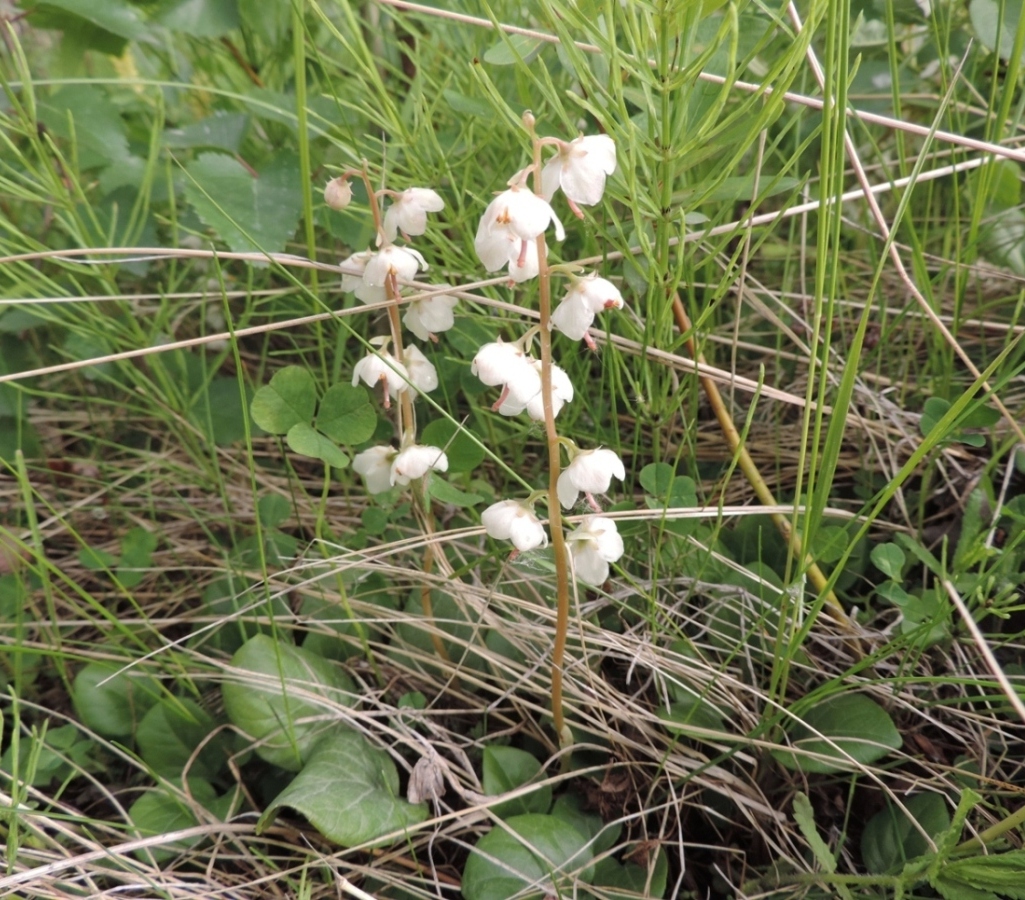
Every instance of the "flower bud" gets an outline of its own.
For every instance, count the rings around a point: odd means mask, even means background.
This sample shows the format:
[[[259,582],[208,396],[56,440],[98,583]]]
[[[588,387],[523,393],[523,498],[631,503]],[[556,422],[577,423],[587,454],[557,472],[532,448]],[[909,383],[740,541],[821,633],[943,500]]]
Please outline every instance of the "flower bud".
[[[347,177],[341,176],[329,181],[324,190],[324,199],[326,204],[331,208],[335,210],[341,210],[346,208],[350,204],[352,197],[352,190]]]

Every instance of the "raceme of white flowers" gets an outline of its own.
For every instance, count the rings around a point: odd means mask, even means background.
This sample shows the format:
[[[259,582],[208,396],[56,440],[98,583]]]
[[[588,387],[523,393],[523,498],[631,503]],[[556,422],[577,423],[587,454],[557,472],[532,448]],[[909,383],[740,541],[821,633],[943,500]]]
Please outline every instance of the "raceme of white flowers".
[[[591,135],[567,141],[543,137],[540,145],[557,150],[542,167],[540,196],[526,184],[534,166],[519,171],[485,208],[473,244],[486,271],[507,270],[510,287],[539,275],[538,237],[553,226],[556,240],[565,239],[565,230],[551,203],[560,189],[574,215],[583,218],[582,206],[595,206],[603,196],[607,177],[616,170],[616,143],[607,135]],[[342,289],[368,305],[404,301],[401,324],[420,340],[434,342],[455,324],[456,298],[442,292],[406,301],[401,294],[429,265],[416,249],[394,243],[426,233],[428,214],[444,210],[444,199],[433,189],[413,187],[400,192],[380,189],[373,197],[389,200],[380,223],[376,248],[355,252],[341,263]],[[471,371],[484,385],[502,389],[492,409],[505,417],[525,413],[533,421],[544,422],[542,362],[529,354],[534,328],[517,341],[496,340],[481,347],[471,362]],[[415,429],[407,423],[398,448],[375,445],[355,455],[351,466],[364,480],[369,494],[381,494],[449,468],[443,448],[416,443]],[[400,358],[389,351],[390,337],[371,338],[372,350],[354,366],[352,382],[381,390],[384,408],[391,408],[391,399],[409,390],[428,393],[439,385],[436,368],[417,346],[405,342]],[[570,339],[597,349],[589,331],[601,311],[624,308],[623,296],[613,283],[593,272],[580,276],[556,269],[570,279],[569,287],[551,316],[550,326]],[[575,508],[582,495],[592,512],[602,512],[596,497],[608,492],[613,479],[625,479],[624,463],[612,449],[582,450],[560,437],[570,459],[558,479],[558,500],[567,511]],[[585,584],[602,585],[609,576],[609,564],[621,558],[624,546],[612,518],[589,514],[566,538],[576,578]],[[535,494],[526,500],[502,499],[486,508],[480,518],[488,536],[510,541],[519,553],[548,545],[548,533],[533,509]],[[554,415],[574,399],[575,389],[564,369],[551,365],[551,404]],[[352,200],[349,172],[327,184],[324,201],[333,209],[344,209]]]
[[[488,272],[507,268],[512,283],[529,280],[539,274],[537,238],[553,225],[557,241],[565,239],[564,227],[550,204],[557,190],[561,189],[574,215],[584,217],[579,207],[596,205],[603,195],[607,177],[616,169],[615,144],[607,135],[582,136],[570,142],[542,139],[542,145],[556,145],[557,151],[544,166],[541,175],[543,197],[527,188],[528,168],[516,174],[486,208],[475,236],[475,251]],[[499,340],[483,345],[472,361],[471,371],[485,385],[502,389],[493,409],[503,415],[514,416],[524,412],[535,421],[545,420],[541,362],[528,354],[530,332],[517,342]],[[596,347],[588,331],[600,311],[624,307],[622,295],[611,282],[594,273],[581,277],[570,275],[572,283],[550,320],[551,327],[573,340],[584,340],[591,349]],[[569,443],[570,462],[558,479],[559,503],[572,510],[582,493],[593,511],[601,512],[595,495],[607,492],[613,478],[625,479],[623,461],[610,449],[581,450]],[[568,537],[578,580],[596,586],[608,579],[609,563],[618,560],[624,550],[613,519],[592,515]],[[493,504],[482,513],[482,523],[492,539],[510,540],[519,552],[547,545],[547,535],[530,502],[508,499]],[[551,405],[554,416],[574,397],[574,388],[566,372],[554,363],[551,368]]]

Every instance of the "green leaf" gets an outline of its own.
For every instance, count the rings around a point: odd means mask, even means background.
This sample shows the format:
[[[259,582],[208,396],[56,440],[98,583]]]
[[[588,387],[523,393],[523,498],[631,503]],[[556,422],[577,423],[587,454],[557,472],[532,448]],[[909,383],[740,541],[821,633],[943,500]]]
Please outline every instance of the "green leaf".
[[[1025,851],[1020,849],[998,854],[981,855],[945,863],[933,885],[948,898],[957,898],[983,896],[996,899],[997,895],[1010,900],[1025,900]]]
[[[850,693],[833,697],[813,707],[803,716],[803,720],[789,725],[789,739],[795,750],[804,751],[799,755],[786,751],[773,751],[773,755],[785,768],[817,773],[829,773],[852,770],[878,761],[902,745],[901,737],[888,713],[875,702],[862,694]],[[824,736],[819,738],[814,732]]]
[[[297,366],[289,366],[275,373],[269,384],[262,387],[256,392],[251,405],[251,412],[254,422],[270,434],[286,434],[295,424],[309,424],[313,417],[317,401],[317,390],[313,377],[307,369]]]
[[[46,730],[44,734],[20,738],[18,770],[14,768],[14,744],[9,745],[0,758],[0,771],[36,787],[46,787],[55,779],[66,779],[77,770],[94,768],[95,764],[90,758],[97,745],[94,740],[85,736],[77,725],[69,724]]]
[[[541,764],[532,754],[514,747],[502,746],[489,746],[484,748],[482,781],[484,794],[494,796],[510,792],[542,777]],[[551,805],[552,791],[549,785],[541,784],[531,793],[490,806],[491,812],[502,818],[525,813],[547,813]]]
[[[146,35],[147,27],[144,19],[135,6],[126,0],[52,0],[44,0],[38,5],[44,9],[61,10],[83,19],[104,30],[129,40],[136,40]],[[67,24],[73,28],[73,19]]]
[[[635,862],[620,863],[608,856],[596,863],[593,885],[601,889],[598,895],[609,900],[637,900],[637,898],[661,898],[665,896],[668,884],[669,867],[667,853],[660,847],[656,847],[653,860],[650,852],[646,853],[649,860],[647,867],[639,865]]]
[[[347,729],[339,729],[318,741],[302,770],[268,807],[257,824],[257,833],[262,832],[273,820],[282,807],[289,807],[305,816],[324,836],[346,848],[376,842],[386,835],[397,831],[401,842],[403,831],[425,820],[428,815],[427,804],[412,804],[399,796],[399,778],[393,761],[386,752],[371,745],[362,735]]]
[[[76,157],[80,168],[84,170],[111,165],[125,160],[130,156],[126,125],[117,106],[111,101],[106,91],[95,85],[71,85],[63,88],[39,106],[39,118],[54,135],[66,141],[74,141]]]
[[[152,567],[152,554],[158,544],[158,537],[143,527],[139,526],[127,531],[121,542],[121,555],[117,571],[117,579],[126,587],[131,588],[142,582],[149,572],[143,571]]]
[[[841,526],[833,525],[825,525],[820,527],[815,531],[811,543],[813,556],[820,563],[831,564],[840,559],[847,547],[849,535],[847,529]]]
[[[900,580],[906,558],[904,552],[895,543],[883,543],[875,546],[871,552],[871,562],[887,577],[894,580]]]
[[[288,32],[291,9],[290,0],[238,0],[239,12],[248,27],[254,30],[267,44],[276,45]]]
[[[86,547],[79,551],[78,558],[81,565],[89,571],[98,572],[103,572],[111,570],[118,564],[118,557],[106,551],[96,548]]]
[[[347,467],[349,463],[349,458],[334,442],[317,431],[307,423],[297,423],[290,428],[286,436],[286,443],[294,452],[320,460],[339,469]]]
[[[450,474],[471,471],[481,464],[485,455],[485,450],[482,444],[463,427],[447,419],[438,419],[427,424],[422,433],[421,443],[443,449],[448,457]]]
[[[587,839],[573,826],[552,815],[526,814],[508,819],[502,827],[495,827],[481,838],[467,860],[463,873],[462,890],[465,900],[506,900],[514,896],[519,900],[534,900],[547,896],[575,896],[578,882],[590,883],[594,875],[593,852],[587,845]]]
[[[149,767],[159,775],[170,778],[181,778],[197,747],[205,741],[216,726],[214,719],[193,701],[187,698],[168,698],[150,708],[140,723],[136,737],[140,755]],[[206,743],[189,768],[190,779],[193,775],[209,780],[216,777],[226,761],[225,742],[219,735]]]
[[[370,402],[367,391],[361,386],[354,386],[347,384],[337,384],[330,387],[325,393],[317,413],[316,424],[317,429],[336,442],[351,445],[361,444],[370,439],[373,435],[377,425],[377,414]]]
[[[723,732],[726,728],[722,714],[711,704],[698,697],[691,697],[680,702],[673,702],[668,710],[659,709],[658,716],[666,726],[667,731],[673,734],[707,739],[706,735],[696,734],[694,728]]]
[[[259,498],[257,505],[258,516],[261,524],[266,528],[277,528],[292,515],[293,507],[289,500],[279,494],[266,494]]]
[[[95,662],[87,665],[76,675],[72,690],[72,700],[79,719],[90,729],[105,737],[131,739],[142,717],[159,699],[162,693],[159,683],[151,677],[139,674],[133,669],[125,670],[115,663]]]
[[[281,252],[297,227],[302,201],[298,172],[298,161],[291,152],[281,151],[260,169],[255,177],[239,162],[226,154],[203,153],[185,167],[189,179],[185,187],[186,196],[200,218],[234,251]]]
[[[973,0],[968,10],[972,27],[981,43],[991,52],[997,52],[1002,59],[1009,60],[1013,49],[1015,35],[1022,10],[1022,0]]]
[[[252,399],[251,389],[247,386],[245,400],[236,377],[217,376],[196,395],[188,411],[189,419],[212,441],[220,446],[226,446],[245,438],[245,430],[244,404]]]
[[[551,815],[575,827],[587,840],[593,853],[597,856],[614,847],[622,832],[622,822],[614,821],[606,824],[598,813],[585,811],[582,807],[582,797],[575,793],[565,793],[558,797],[551,810]]]
[[[184,33],[194,37],[206,38],[219,37],[238,27],[240,23],[239,12],[235,0],[174,0],[166,4],[156,18],[158,22],[171,30]]]
[[[249,121],[249,116],[244,113],[235,113],[219,110],[208,117],[179,128],[171,128],[164,131],[163,138],[165,146],[174,149],[214,148],[230,153],[239,153]]]
[[[948,830],[951,823],[949,808],[943,796],[935,793],[921,793],[901,800],[919,827],[897,805],[888,800],[885,808],[873,816],[866,825],[861,841],[862,860],[869,872],[875,874],[895,874],[903,868],[906,862],[930,852],[929,843],[918,827],[932,838]]]
[[[143,837],[170,833],[197,825],[198,819],[188,801],[166,788],[158,788],[143,793],[128,810],[130,820]],[[140,859],[147,860],[150,854],[157,862],[165,862],[185,852],[202,840],[203,836],[199,835],[192,838],[136,851]],[[215,791],[208,782],[200,778],[189,778],[188,783],[190,799],[213,813],[218,804]]]
[[[805,793],[799,791],[794,794],[793,805],[793,816],[819,865],[825,871],[831,873],[836,871],[836,861],[834,855],[819,833],[814,820],[814,813],[810,800]]]
[[[513,34],[508,36],[488,49],[483,56],[484,61],[493,65],[509,65],[519,62],[529,63],[538,53],[542,46],[543,42],[525,35]]]
[[[330,718],[329,703],[352,705],[355,701],[354,684],[342,670],[316,655],[274,640],[266,635],[256,635],[239,648],[231,662],[233,668],[252,673],[255,677],[226,682],[222,689],[226,714],[234,725],[254,739],[257,754],[266,761],[291,771],[298,771],[323,733],[325,718]]]
[[[442,503],[459,508],[467,508],[475,506],[485,499],[482,495],[462,491],[436,475],[430,478],[429,485],[429,492],[432,497]]]
[[[645,465],[639,475],[640,484],[647,493],[659,500],[667,498],[676,471],[670,464],[658,462]]]

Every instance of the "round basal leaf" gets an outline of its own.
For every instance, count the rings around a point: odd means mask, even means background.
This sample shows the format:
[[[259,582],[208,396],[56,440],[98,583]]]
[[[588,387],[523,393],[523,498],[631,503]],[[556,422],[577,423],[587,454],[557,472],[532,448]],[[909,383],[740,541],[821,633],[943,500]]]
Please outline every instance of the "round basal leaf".
[[[927,436],[936,426],[945,414],[949,411],[951,404],[947,401],[938,397],[930,397],[925,401],[919,424],[920,430],[923,436]]]
[[[871,562],[887,577],[894,580],[899,580],[906,560],[903,550],[897,545],[893,543],[883,543],[875,546],[871,552]]]
[[[447,419],[438,419],[430,423],[422,430],[421,443],[442,448],[448,457],[450,473],[466,472],[474,469],[484,460],[485,450],[480,441],[474,438],[466,429]]]
[[[462,491],[443,479],[435,475],[429,479],[429,490],[430,496],[440,502],[456,508],[468,508],[480,504],[485,498],[479,494]]]
[[[922,793],[901,800],[920,828],[916,826],[900,808],[888,800],[886,807],[869,820],[862,835],[861,848],[863,863],[870,873],[879,874],[898,873],[907,861],[930,852],[930,847],[922,831],[933,838],[949,829],[951,822],[949,809],[944,796],[934,793]]]
[[[614,847],[622,832],[622,822],[615,821],[605,824],[598,813],[586,811],[582,808],[582,796],[575,793],[564,793],[555,801],[550,814],[575,827],[586,839],[593,853],[597,856]]]
[[[166,834],[198,825],[197,815],[186,800],[165,788],[157,788],[143,793],[128,810],[130,820],[143,837]],[[186,851],[203,839],[202,834],[192,838],[136,851],[136,855],[145,862],[151,856],[158,862],[165,862]],[[216,804],[216,793],[211,785],[201,778],[189,778],[188,787],[192,800],[209,810]]]
[[[520,749],[506,746],[489,746],[484,749],[482,782],[484,794],[492,796],[503,794],[542,778],[541,764],[533,755]],[[551,804],[552,791],[550,785],[542,784],[530,793],[501,803],[492,805],[490,809],[496,815],[503,818],[526,813],[547,813]]]
[[[587,839],[573,826],[551,815],[528,814],[512,817],[483,836],[469,856],[463,873],[462,890],[465,900],[506,900],[514,896],[519,900],[530,900],[550,896],[576,896],[575,886],[581,882],[590,883],[594,873],[592,864],[593,852],[587,845]]]
[[[849,536],[846,528],[835,525],[823,525],[815,532],[811,543],[813,557],[820,563],[831,564],[840,559],[847,547]]]
[[[96,663],[87,664],[76,676],[72,690],[72,699],[76,712],[83,724],[104,737],[130,739],[143,716],[159,699],[162,693],[159,681],[113,663]]]
[[[286,242],[295,232],[302,206],[298,160],[291,152],[281,151],[254,174],[231,156],[218,153],[203,153],[186,166],[185,194],[197,214],[234,252],[282,252]]]
[[[902,746],[902,739],[888,713],[878,704],[862,694],[850,693],[831,698],[817,705],[805,713],[802,722],[792,724],[789,729],[790,745],[801,753],[796,754],[785,751],[773,751],[774,757],[787,768],[816,773],[831,773],[849,770],[878,761]],[[824,736],[819,738],[814,731]]]
[[[338,469],[347,467],[349,463],[349,458],[333,441],[321,434],[308,424],[304,423],[298,423],[290,428],[286,436],[286,443],[293,451],[302,455],[318,459]]]
[[[620,863],[610,857],[606,857],[596,863],[593,884],[600,889],[599,895],[610,900],[636,900],[636,898],[664,898],[667,887],[669,867],[667,854],[660,846],[643,854],[649,858],[646,867],[635,862]],[[630,854],[630,859],[636,859],[639,853]]]
[[[259,520],[263,528],[277,528],[292,515],[293,505],[287,498],[279,494],[266,494],[258,499],[257,508]]]
[[[327,390],[321,402],[316,421],[316,428],[337,442],[352,445],[358,445],[370,439],[376,430],[377,416],[374,408],[369,401],[367,391],[360,385],[335,384]]]
[[[715,707],[698,697],[691,697],[682,701],[672,703],[668,710],[659,709],[658,716],[665,723],[667,731],[673,734],[707,739],[707,735],[695,732],[708,730],[722,732],[726,731],[723,717]]]
[[[991,52],[996,51],[1002,59],[1009,60],[1013,49],[1015,35],[1022,10],[1022,0],[973,0],[968,10],[972,26],[980,42]]]
[[[309,424],[313,417],[317,400],[317,391],[313,377],[304,367],[290,366],[276,372],[269,384],[257,390],[251,405],[251,412],[254,422],[270,434],[286,434],[295,424]]]
[[[201,38],[219,37],[239,26],[239,13],[235,0],[178,0],[162,11],[158,18],[159,23],[172,30]]]
[[[180,778],[190,761],[189,775],[207,779],[214,779],[226,761],[224,742],[219,736],[205,743],[199,754],[193,759],[194,752],[216,727],[216,723],[208,713],[188,698],[165,698],[150,709],[140,722],[136,737],[140,755],[149,767],[159,775],[170,778]]]
[[[202,390],[196,397],[188,412],[189,419],[215,443],[220,446],[227,446],[245,438],[245,428],[244,405],[253,398],[252,392],[247,388],[245,401],[235,377],[215,377],[206,389]]]
[[[340,729],[319,740],[302,770],[270,805],[258,822],[257,833],[269,825],[282,807],[288,807],[300,813],[326,837],[346,848],[376,842],[388,834],[397,833],[401,842],[405,830],[425,820],[428,815],[427,804],[412,804],[399,796],[399,778],[393,761],[387,753],[369,744],[362,735],[347,729]]]
[[[291,771],[298,771],[323,732],[329,715],[328,702],[318,701],[317,697],[348,705],[355,702],[353,682],[341,669],[316,655],[274,640],[268,635],[256,635],[239,648],[232,659],[231,666],[262,677],[242,677],[225,683],[222,689],[226,713],[231,723],[254,739],[256,753],[266,761]]]
[[[658,462],[645,465],[639,475],[640,484],[647,493],[659,500],[667,499],[676,472],[670,464]]]

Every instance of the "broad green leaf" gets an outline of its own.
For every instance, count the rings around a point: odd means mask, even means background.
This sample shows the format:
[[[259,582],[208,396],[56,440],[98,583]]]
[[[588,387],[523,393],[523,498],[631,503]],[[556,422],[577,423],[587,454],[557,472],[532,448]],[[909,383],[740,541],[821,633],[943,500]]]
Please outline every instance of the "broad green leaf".
[[[166,788],[160,787],[143,793],[128,810],[129,819],[143,837],[170,833],[197,825],[199,820],[187,800]],[[214,788],[202,778],[188,778],[188,791],[192,801],[201,805],[209,811],[224,816],[228,810],[223,802],[219,803]],[[158,862],[165,862],[185,852],[202,840],[204,836],[200,835],[192,838],[136,851],[136,855],[145,862],[151,855]],[[227,797],[221,800],[231,800]]]
[[[217,153],[203,153],[185,167],[188,178],[185,188],[186,196],[198,215],[234,252],[252,251],[281,252],[297,227],[302,202],[297,158],[289,151],[280,151],[254,175],[233,157]]]
[[[667,499],[675,474],[675,470],[670,464],[658,462],[645,465],[638,476],[641,485],[647,493],[659,500]]]
[[[622,864],[609,856],[596,863],[593,885],[600,889],[598,895],[609,900],[637,900],[637,898],[664,898],[667,889],[669,869],[667,853],[660,847],[655,847],[653,860],[651,852],[645,853],[649,859],[648,865],[643,866],[633,861]],[[635,859],[638,854],[630,854],[630,859]]]
[[[140,755],[149,767],[159,775],[170,778],[181,778],[196,749],[205,741],[216,726],[214,719],[193,701],[187,698],[165,698],[148,710],[140,723],[136,736]],[[219,735],[205,744],[190,766],[188,775],[208,779],[215,778],[226,762],[224,739]]]
[[[532,754],[514,747],[504,746],[487,746],[483,751],[482,782],[484,793],[491,796],[507,793],[543,777],[540,763]],[[551,805],[552,791],[549,785],[543,784],[531,793],[491,806],[491,812],[502,818],[525,813],[547,813]]]
[[[292,515],[293,509],[292,503],[286,497],[276,494],[266,494],[259,498],[257,505],[258,516],[261,524],[266,528],[277,528]]]
[[[432,497],[440,502],[458,508],[466,508],[478,505],[485,499],[482,495],[462,491],[440,477],[432,476],[429,482],[429,492]]]
[[[869,872],[876,874],[895,874],[903,868],[906,862],[930,852],[929,844],[922,832],[933,838],[950,828],[951,820],[949,809],[944,796],[934,793],[921,793],[901,800],[917,824],[918,828],[897,805],[887,800],[886,807],[871,818],[865,827],[861,840],[862,860]]]
[[[110,99],[106,91],[97,85],[76,85],[65,86],[39,106],[39,118],[53,134],[66,141],[74,141],[76,158],[81,169],[86,170],[120,163],[130,156],[127,129],[119,109]]]
[[[226,714],[234,725],[254,739],[256,753],[267,761],[290,771],[298,771],[323,733],[326,719],[330,719],[329,704],[350,704],[355,703],[354,684],[341,669],[316,655],[261,634],[249,639],[232,657],[231,666],[256,677],[237,676],[224,684],[222,690]]]
[[[708,730],[723,732],[726,730],[723,716],[714,706],[698,697],[692,697],[687,700],[672,703],[668,710],[659,709],[658,715],[670,733],[683,736],[692,736],[707,739],[707,736],[695,733],[695,729]]]
[[[543,44],[540,40],[523,35],[511,34],[488,49],[483,56],[484,61],[493,65],[509,65],[519,62],[529,63],[539,52]]]
[[[411,804],[399,795],[399,778],[394,762],[386,752],[371,745],[361,734],[340,728],[319,740],[302,770],[268,807],[257,824],[258,834],[269,825],[282,807],[288,807],[302,814],[326,837],[344,847],[353,847],[378,841],[386,835],[397,832],[401,842],[405,830],[425,820],[428,815],[427,804]]]
[[[313,378],[307,369],[299,366],[290,366],[276,372],[269,384],[262,387],[256,392],[251,405],[251,412],[254,422],[270,434],[285,434],[296,424],[309,424],[313,417],[317,401],[317,389]]]
[[[535,900],[548,896],[576,896],[578,883],[590,883],[594,875],[593,852],[587,845],[587,839],[572,825],[552,815],[526,814],[512,817],[490,831],[481,838],[467,860],[463,873],[462,890],[465,900],[506,900],[514,896],[519,900]]]
[[[235,113],[218,110],[208,117],[180,128],[167,129],[163,135],[165,146],[176,149],[215,148],[231,153],[239,152],[249,121],[249,116],[243,113]]]
[[[159,542],[157,535],[140,526],[127,531],[121,542],[121,555],[117,571],[117,576],[122,585],[129,588],[139,585],[149,573],[145,570],[152,566],[152,554]]]
[[[895,543],[883,543],[875,546],[871,552],[871,562],[887,577],[894,580],[900,580],[906,558],[904,552]]]
[[[158,22],[171,30],[202,38],[219,37],[239,26],[240,22],[236,0],[171,0],[164,4],[156,18]]]
[[[244,404],[253,400],[252,392],[247,384],[245,401],[236,377],[216,376],[196,395],[188,411],[189,419],[211,440],[219,446],[227,446],[245,438],[245,427]]]
[[[859,764],[867,765],[878,761],[902,745],[902,739],[891,718],[881,706],[863,694],[849,693],[833,697],[813,707],[804,714],[801,722],[790,724],[788,731],[791,746],[802,753],[795,754],[785,751],[773,751],[774,757],[787,768],[817,773],[831,773],[856,769]]]
[[[63,10],[117,36],[131,40],[136,40],[146,35],[147,25],[142,15],[134,5],[127,0],[44,0],[38,5],[44,9]],[[73,19],[68,25],[73,28]]]
[[[321,434],[309,424],[300,422],[291,427],[286,436],[286,443],[293,451],[302,455],[318,459],[338,469],[347,467],[349,463],[349,458],[333,441]]]
[[[614,847],[622,832],[622,823],[614,821],[606,824],[598,813],[587,811],[582,808],[582,796],[577,793],[565,793],[558,797],[551,809],[551,815],[575,827],[586,839],[593,853],[597,856]]]
[[[811,542],[812,554],[819,563],[831,564],[840,559],[846,549],[849,536],[846,528],[835,525],[824,525],[816,529]]]
[[[422,443],[443,449],[448,457],[450,474],[474,470],[484,460],[485,452],[483,445],[462,427],[446,419],[436,419],[425,426],[420,439]]]
[[[316,426],[319,431],[338,443],[353,445],[362,444],[372,437],[377,425],[377,414],[369,399],[367,392],[361,385],[337,384],[328,388],[321,401],[316,420]]]
[[[100,572],[111,570],[118,564],[118,556],[98,548],[86,547],[79,551],[78,558],[81,565],[89,571]]]
[[[96,662],[86,665],[76,676],[72,690],[72,700],[78,717],[90,729],[105,737],[131,739],[141,719],[152,705],[158,701],[162,693],[160,685],[155,679],[138,673],[137,669],[126,669],[114,663]]]
[[[1022,0],[972,0],[969,10],[969,14],[972,26],[980,42],[991,52],[997,52],[1002,59],[1009,60],[1013,49],[1015,35],[1022,10]]]

